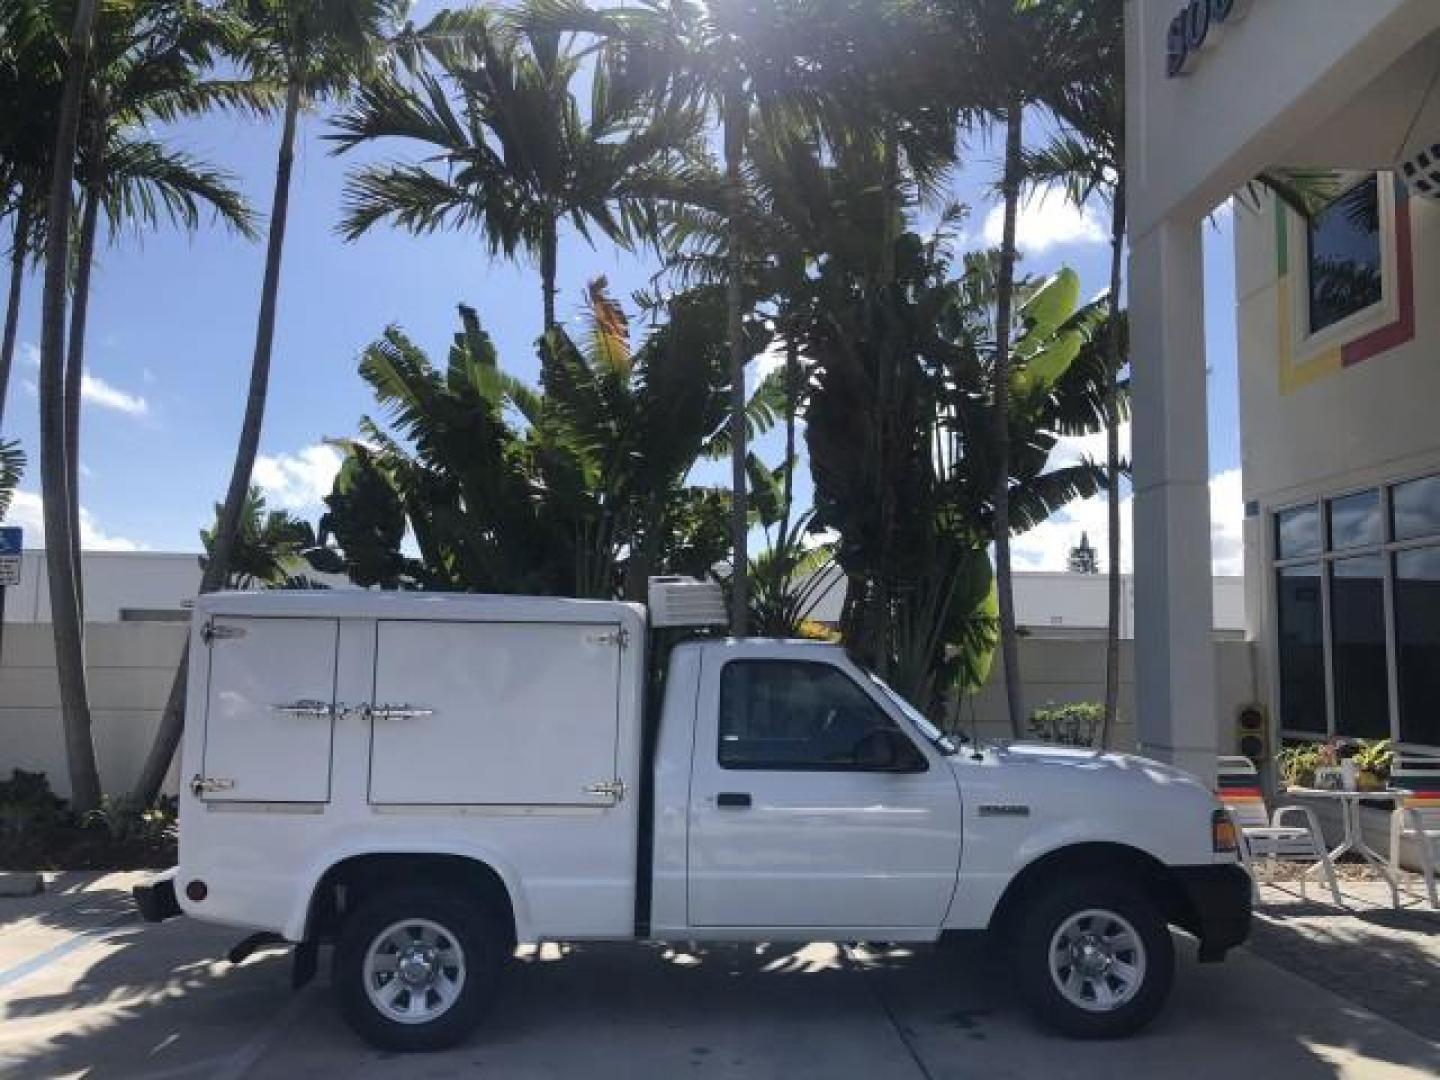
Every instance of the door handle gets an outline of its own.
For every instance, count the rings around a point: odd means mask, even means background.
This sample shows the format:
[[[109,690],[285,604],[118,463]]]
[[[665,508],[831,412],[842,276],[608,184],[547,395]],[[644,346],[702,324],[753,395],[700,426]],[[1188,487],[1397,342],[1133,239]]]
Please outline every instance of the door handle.
[[[752,798],[750,793],[734,792],[721,792],[716,795],[716,803],[717,807],[749,808],[752,804]]]

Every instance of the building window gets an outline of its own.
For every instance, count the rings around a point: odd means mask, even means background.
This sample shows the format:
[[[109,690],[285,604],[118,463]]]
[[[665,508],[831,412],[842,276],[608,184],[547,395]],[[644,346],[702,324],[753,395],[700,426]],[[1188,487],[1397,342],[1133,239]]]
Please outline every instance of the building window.
[[[1340,736],[1372,739],[1389,737],[1390,727],[1383,587],[1383,561],[1378,554],[1332,560],[1330,580],[1331,636],[1334,674],[1335,730]]]
[[[1440,547],[1426,547],[1399,552],[1393,556],[1395,621],[1399,707],[1398,732],[1402,743],[1426,746],[1440,746],[1440,628]]]
[[[1277,669],[1281,733],[1296,737],[1391,738],[1408,747],[1440,749],[1440,744],[1440,597],[1440,476],[1431,476],[1284,508],[1274,514],[1273,550],[1276,569]]]
[[[1383,295],[1383,262],[1381,242],[1379,190],[1377,177],[1372,176],[1354,186],[1313,217],[1308,228],[1309,332],[1314,335],[1380,302]]]
[[[1282,729],[1323,736],[1328,732],[1320,563],[1289,565],[1278,572],[1279,665]]]

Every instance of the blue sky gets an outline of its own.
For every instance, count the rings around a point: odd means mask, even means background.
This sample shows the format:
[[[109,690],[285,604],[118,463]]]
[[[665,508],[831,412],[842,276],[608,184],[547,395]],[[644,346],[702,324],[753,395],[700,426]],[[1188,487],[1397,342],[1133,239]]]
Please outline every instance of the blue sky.
[[[252,349],[264,244],[244,241],[208,224],[191,236],[166,227],[143,235],[122,234],[100,251],[91,305],[82,455],[82,502],[86,545],[198,551],[198,533],[228,477]],[[455,304],[476,305],[508,369],[533,381],[538,371],[534,345],[542,317],[535,267],[490,261],[475,235],[450,233],[418,237],[381,227],[355,244],[334,235],[344,175],[361,157],[332,157],[322,116],[304,120],[293,183],[270,399],[257,478],[274,504],[315,519],[336,458],[320,440],[355,433],[357,419],[374,405],[355,371],[358,352],[392,322],[440,358],[456,326]],[[1233,277],[1229,213],[1207,230],[1207,330],[1210,342],[1212,459],[1217,567],[1238,573],[1240,504]],[[1086,294],[1101,292],[1109,275],[1104,211],[1078,214],[1057,195],[1030,200],[1020,230],[1026,272],[1040,275],[1066,263],[1080,273]],[[269,210],[279,123],[213,116],[173,130],[174,141],[232,171],[258,211]],[[32,464],[11,518],[27,527],[27,547],[39,541],[38,463],[35,376],[40,281],[28,279],[6,427],[31,450]],[[566,236],[561,245],[559,310],[573,318],[586,281],[604,273],[620,296],[648,283],[652,261]],[[998,148],[983,144],[971,147],[954,182],[954,196],[972,207],[965,238],[973,247],[999,235],[992,197]],[[1063,569],[1065,552],[1084,528],[1102,546],[1103,513],[1100,505],[1078,506],[1016,544],[1021,569]],[[724,467],[706,465],[700,479],[723,480]],[[761,445],[778,462],[776,440]]]

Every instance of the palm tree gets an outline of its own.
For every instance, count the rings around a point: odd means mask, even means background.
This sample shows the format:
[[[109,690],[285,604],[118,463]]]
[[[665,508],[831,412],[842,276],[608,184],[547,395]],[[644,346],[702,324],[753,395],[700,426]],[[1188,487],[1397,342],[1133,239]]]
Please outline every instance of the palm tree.
[[[304,580],[296,572],[303,567],[306,552],[316,547],[315,533],[310,525],[283,510],[269,510],[261,489],[252,486],[243,508],[239,535],[232,551],[231,567],[225,587],[235,589],[253,589],[259,587],[294,587]],[[207,554],[200,559],[203,571],[215,542],[216,528],[201,530],[201,540]],[[216,505],[217,522],[222,507]]]
[[[789,109],[808,116],[820,116],[829,91],[842,89],[857,97],[857,85],[844,82],[855,70],[855,56],[867,54],[856,42],[853,4],[807,0],[779,0],[763,4],[741,4],[725,0],[637,0],[629,5],[592,7],[580,0],[529,0],[522,21],[533,29],[587,34],[598,40],[599,74],[619,97],[658,108],[691,112],[719,121],[724,168],[724,210],[728,232],[726,243],[727,334],[730,350],[730,400],[732,584],[731,633],[743,637],[748,623],[748,533],[745,369],[750,358],[746,349],[744,279],[749,243],[743,225],[745,206],[744,166],[752,112],[773,113]],[[868,32],[877,38],[885,24],[871,3]]]
[[[1026,156],[1024,169],[1031,183],[1039,186],[1060,185],[1071,202],[1082,208],[1097,196],[1109,205],[1111,258],[1105,338],[1106,368],[1107,577],[1108,593],[1104,707],[1099,745],[1106,748],[1117,717],[1119,689],[1119,630],[1121,601],[1120,410],[1118,383],[1124,352],[1120,296],[1127,225],[1126,206],[1123,0],[1092,0],[1080,6],[1089,56],[1084,73],[1052,99],[1053,109],[1063,128],[1049,146]]]
[[[708,571],[714,563],[706,537],[716,500],[686,481],[693,465],[725,439],[728,392],[722,304],[717,289],[702,289],[673,298],[666,319],[633,344],[628,321],[600,280],[590,285],[587,333],[579,337],[557,327],[543,339],[540,392],[507,374],[473,310],[461,307],[462,326],[442,370],[402,332],[392,327],[361,356],[361,374],[387,412],[386,423],[362,419],[360,438],[340,443],[347,452],[318,531],[323,550],[311,554],[316,569],[347,573],[357,584],[641,599],[652,572]],[[748,419],[762,431],[775,419],[774,395],[767,390],[751,400]],[[399,550],[407,531],[415,538],[419,559]]]
[[[816,486],[817,524],[838,533],[837,559],[848,580],[843,624],[848,646],[921,709],[933,709],[944,680],[976,685],[994,648],[993,579],[987,548],[993,535],[999,457],[995,452],[993,308],[999,273],[998,253],[971,254],[954,277],[944,244],[906,233],[895,240],[893,285],[884,285],[837,264],[821,269],[817,313],[807,342],[815,368],[807,434]],[[1043,283],[1020,283],[1012,355],[1010,413],[1005,419],[1016,451],[1007,456],[1012,528],[1024,532],[1070,500],[1098,492],[1104,474],[1086,463],[1056,467],[1049,458],[1060,435],[1098,431],[1103,424],[1101,373],[1094,341],[1101,314],[1094,305],[1076,309],[1080,283],[1066,270]]]
[[[375,70],[380,52],[408,5],[407,0],[233,0],[233,8],[248,22],[251,33],[241,58],[260,84],[283,90],[282,128],[268,230],[266,256],[247,397],[233,469],[217,523],[211,556],[202,575],[199,592],[213,592],[225,582],[241,516],[250,488],[266,405],[297,128],[301,109],[327,99],[343,98]],[[175,675],[153,746],[134,788],[133,799],[145,806],[155,799],[182,732],[188,646]]]
[[[43,224],[49,173],[49,156],[53,148],[57,108],[60,99],[63,59],[50,13],[34,0],[0,0],[0,99],[9,104],[0,117],[0,218],[10,217],[9,281],[3,331],[0,335],[0,430],[16,345],[19,312],[27,259],[37,260],[43,240]]]
[[[0,440],[0,521],[4,520],[9,511],[12,500],[21,478],[26,461],[25,456],[18,442],[11,440]]]
[[[616,109],[605,80],[595,80],[588,117],[583,117],[572,86],[582,70],[582,57],[562,47],[554,33],[507,28],[483,8],[461,13],[444,13],[414,36],[424,47],[408,78],[379,79],[362,89],[353,107],[335,119],[331,137],[342,152],[375,140],[396,139],[415,142],[426,155],[420,163],[390,163],[359,168],[348,180],[341,234],[351,241],[386,219],[420,234],[453,225],[478,229],[492,255],[513,256],[522,249],[539,259],[545,331],[556,326],[556,283],[560,224],[568,222],[585,238],[593,228],[616,243],[656,239],[656,206],[704,180],[691,162],[699,156],[695,118],[671,111],[642,124]]]
[[[74,810],[82,814],[95,810],[100,804],[100,787],[93,746],[74,567],[71,559],[73,522],[68,512],[63,395],[66,281],[71,256],[70,241],[71,185],[74,174],[82,97],[90,55],[97,0],[77,0],[70,32],[62,94],[56,120],[46,211],[46,234],[39,385],[40,407],[41,476],[49,587],[62,717]]]
[[[227,14],[184,3],[102,7],[97,18],[91,70],[85,88],[77,169],[80,189],[79,222],[64,385],[68,495],[78,599],[83,627],[83,591],[80,587],[79,514],[79,446],[85,342],[92,274],[101,211],[106,216],[112,241],[125,226],[154,227],[162,216],[193,231],[199,225],[202,206],[208,206],[219,220],[246,237],[254,237],[252,214],[227,174],[145,135],[144,126],[202,113],[214,105],[260,107],[266,100],[262,89],[250,83],[202,78],[222,49],[236,47],[238,26]]]
[[[1025,0],[942,0],[942,7],[951,20],[959,46],[955,69],[957,98],[972,130],[1000,123],[1004,129],[1004,154],[1000,190],[1003,203],[1003,225],[995,303],[995,353],[993,407],[997,418],[1010,416],[1010,355],[1015,286],[1016,230],[1023,175],[1024,118],[1027,109],[1048,107],[1060,90],[1075,80],[1078,17],[1066,5]],[[1013,736],[1021,737],[1025,717],[1012,586],[1010,500],[1011,472],[1008,424],[998,421],[994,426],[997,459],[994,524],[995,562],[1008,713]]]

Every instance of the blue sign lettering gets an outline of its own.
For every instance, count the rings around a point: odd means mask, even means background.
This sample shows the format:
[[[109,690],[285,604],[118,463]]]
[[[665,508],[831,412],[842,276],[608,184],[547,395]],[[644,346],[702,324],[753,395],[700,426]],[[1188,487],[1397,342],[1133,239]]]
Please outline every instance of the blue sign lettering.
[[[1172,78],[1185,74],[1193,69],[1202,50],[1227,23],[1240,20],[1251,0],[1190,0],[1172,19],[1168,29],[1166,55],[1167,75]]]

